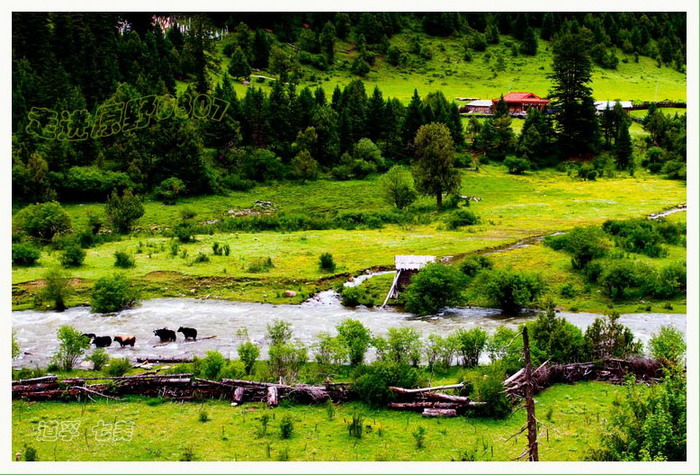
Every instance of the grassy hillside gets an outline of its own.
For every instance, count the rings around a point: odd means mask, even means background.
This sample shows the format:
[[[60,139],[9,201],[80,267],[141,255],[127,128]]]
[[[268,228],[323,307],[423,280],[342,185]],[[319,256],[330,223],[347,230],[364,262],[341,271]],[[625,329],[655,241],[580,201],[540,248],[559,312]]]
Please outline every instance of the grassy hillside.
[[[500,44],[489,46],[485,52],[472,52],[472,62],[464,62],[462,40],[455,38],[434,38],[419,32],[408,32],[394,36],[390,42],[406,52],[411,37],[418,35],[422,46],[428,46],[433,52],[433,59],[427,60],[411,55],[418,65],[414,67],[395,67],[389,64],[384,56],[379,56],[365,79],[366,89],[370,92],[375,85],[380,87],[386,97],[395,97],[407,103],[416,88],[422,96],[434,91],[442,91],[449,100],[458,97],[494,98],[510,91],[528,91],[544,96],[549,93],[551,82],[547,77],[551,70],[552,60],[551,43],[540,39],[537,56],[520,55],[512,57],[510,45],[520,43],[509,36],[502,35]],[[620,61],[616,70],[608,70],[595,67],[592,86],[596,100],[686,100],[686,75],[668,67],[657,67],[656,61],[646,57],[639,57],[639,62],[635,64],[634,56],[618,52]],[[353,43],[337,42],[336,65],[329,71],[320,71],[308,66],[303,67],[305,76],[300,85],[315,87],[322,86],[330,96],[336,85],[343,86],[357,77],[350,72],[350,66],[356,54]],[[221,73],[227,69],[229,59],[219,53],[218,57],[221,61]],[[506,66],[504,71],[496,71],[497,58],[500,54]],[[248,86],[236,84],[238,94],[243,96]],[[269,81],[259,83],[253,78],[253,85],[266,87]],[[253,74],[272,76],[267,71]]]

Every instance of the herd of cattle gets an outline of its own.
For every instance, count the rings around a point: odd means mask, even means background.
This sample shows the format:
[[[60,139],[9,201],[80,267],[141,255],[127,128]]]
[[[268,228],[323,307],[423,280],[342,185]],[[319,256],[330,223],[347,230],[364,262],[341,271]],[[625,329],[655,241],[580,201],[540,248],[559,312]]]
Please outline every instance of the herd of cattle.
[[[126,346],[134,347],[136,340],[136,336],[116,336],[112,337],[108,336],[97,336],[93,333],[86,333],[82,335],[89,338],[91,343],[95,345],[98,348],[110,347],[113,341],[119,343],[122,348]],[[162,343],[176,341],[176,332],[165,328],[153,330],[154,335],[158,337]],[[197,337],[197,329],[186,327],[181,327],[176,331],[183,334],[186,341],[191,339],[196,341]]]

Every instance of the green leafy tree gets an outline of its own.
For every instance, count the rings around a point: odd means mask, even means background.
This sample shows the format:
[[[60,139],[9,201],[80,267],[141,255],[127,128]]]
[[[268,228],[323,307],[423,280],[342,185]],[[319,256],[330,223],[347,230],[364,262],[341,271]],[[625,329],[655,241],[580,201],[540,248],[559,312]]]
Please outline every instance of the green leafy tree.
[[[73,243],[65,248],[62,253],[60,259],[61,264],[65,267],[79,267],[83,264],[86,254],[86,253],[77,243]]]
[[[17,232],[23,232],[33,237],[43,241],[49,241],[58,234],[65,233],[71,229],[71,219],[59,203],[53,202],[34,204],[27,206],[15,214],[13,218],[13,229]]]
[[[379,183],[385,202],[401,210],[411,205],[417,198],[417,194],[414,187],[413,178],[410,172],[399,165],[395,165],[385,174],[381,178]]]
[[[463,329],[458,329],[455,333],[456,340],[459,342],[458,351],[462,357],[462,363],[464,367],[476,367],[479,363],[479,358],[486,346],[488,340],[488,336],[486,332],[479,328],[473,328],[469,330]]]
[[[276,345],[287,344],[291,339],[293,335],[293,331],[291,325],[287,322],[281,319],[277,319],[266,325],[266,336],[271,345]]]
[[[142,217],[145,211],[140,198],[136,196],[129,190],[125,190],[121,196],[116,191],[112,192],[105,206],[105,212],[106,218],[117,232],[124,233],[128,233],[131,229],[133,225],[138,219]]]
[[[246,374],[253,374],[255,363],[260,354],[258,346],[251,342],[245,342],[239,346],[237,351],[238,353],[239,359],[243,362]]]
[[[577,227],[565,234],[558,236],[552,236],[545,239],[544,244],[556,250],[564,250],[572,255],[571,260],[572,266],[576,269],[584,269],[592,260],[603,257],[607,252],[610,246],[606,236],[601,228],[594,226],[588,227]]]
[[[186,187],[183,181],[176,177],[171,177],[162,181],[159,186],[155,188],[154,192],[158,199],[165,204],[172,205],[176,204],[179,197],[186,192]]]
[[[91,303],[92,311],[99,313],[117,312],[130,307],[138,303],[140,293],[131,281],[123,274],[116,273],[110,276],[106,276],[101,278],[96,281],[92,288]]]
[[[79,359],[90,346],[90,339],[74,328],[67,325],[62,325],[57,332],[57,337],[59,344],[58,348],[52,358],[52,362],[57,365],[62,369],[66,371],[71,371]]]
[[[531,340],[531,349],[534,361],[541,363],[548,360],[558,363],[565,363],[585,361],[589,359],[588,348],[584,336],[580,329],[566,320],[565,318],[556,316],[554,303],[548,302],[545,306],[545,310],[539,314],[536,320],[527,324]]]
[[[413,170],[417,190],[423,194],[435,196],[438,208],[442,207],[442,199],[443,193],[452,194],[458,191],[460,183],[460,175],[455,166],[454,153],[455,155],[454,143],[449,131],[445,125],[440,123],[434,123],[420,127],[415,137],[416,159]]]
[[[455,267],[437,263],[429,263],[415,275],[402,297],[406,303],[406,308],[409,312],[419,315],[427,315],[434,314],[442,308],[461,305],[464,301],[462,294],[467,280],[466,276]]]
[[[631,330],[618,322],[620,315],[617,311],[612,311],[606,315],[606,318],[596,318],[587,328],[585,334],[585,338],[590,349],[590,353],[595,359],[616,358],[624,358],[641,353],[642,345],[638,340],[635,340],[634,335]]]
[[[399,328],[393,327],[388,330],[386,340],[386,351],[382,354],[383,358],[396,364],[412,364],[415,368],[419,364],[422,351],[422,345],[419,334],[415,329],[408,327],[401,327]]]
[[[601,461],[687,461],[687,385],[684,371],[680,368],[671,368],[666,374],[662,383],[648,387],[644,384],[636,384],[633,377],[627,380],[623,396],[619,398],[602,435],[600,443],[590,453],[591,459]]]
[[[482,272],[481,288],[484,294],[490,303],[502,309],[504,313],[511,315],[517,315],[523,308],[534,305],[545,290],[545,285],[542,279],[538,274],[522,273],[514,271],[510,269],[498,269]]]
[[[683,333],[679,330],[667,325],[663,325],[657,332],[653,334],[649,342],[649,349],[653,357],[667,367],[678,366],[682,365],[684,361],[686,350],[686,343]]]
[[[371,331],[359,321],[347,318],[335,327],[338,332],[340,344],[345,348],[351,365],[355,366],[363,363],[367,351],[370,345],[372,338]]]
[[[292,173],[297,179],[304,180],[314,180],[318,175],[318,163],[311,155],[308,150],[302,150],[291,160]]]
[[[20,345],[16,337],[16,335],[13,331],[12,336],[12,338],[11,355],[13,359],[19,356],[21,351]]]
[[[44,301],[48,300],[53,302],[53,308],[57,311],[61,312],[65,310],[66,306],[66,300],[70,293],[70,277],[61,269],[57,267],[48,270],[44,277],[45,283],[39,294],[41,299]]]

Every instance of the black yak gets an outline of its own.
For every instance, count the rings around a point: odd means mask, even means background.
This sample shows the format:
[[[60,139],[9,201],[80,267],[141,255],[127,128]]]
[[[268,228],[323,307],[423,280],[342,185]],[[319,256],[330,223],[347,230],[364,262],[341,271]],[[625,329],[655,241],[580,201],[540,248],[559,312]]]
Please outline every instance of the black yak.
[[[173,331],[166,328],[164,328],[160,329],[154,330],[154,335],[158,336],[162,342],[176,341],[176,333]]]
[[[190,339],[196,340],[197,338],[197,330],[193,328],[183,327],[181,327],[176,331],[184,334],[185,340]]]

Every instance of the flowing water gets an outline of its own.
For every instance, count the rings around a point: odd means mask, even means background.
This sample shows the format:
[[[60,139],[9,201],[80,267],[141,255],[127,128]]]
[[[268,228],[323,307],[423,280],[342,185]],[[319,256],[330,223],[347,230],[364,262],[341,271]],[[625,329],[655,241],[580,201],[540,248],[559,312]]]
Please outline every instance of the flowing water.
[[[114,314],[93,314],[88,307],[75,307],[62,312],[28,311],[12,312],[13,326],[23,354],[12,362],[17,367],[44,367],[57,348],[56,331],[62,325],[70,325],[85,333],[94,333],[99,336],[132,335],[137,339],[135,347],[120,348],[116,343],[106,349],[111,357],[148,358],[188,358],[205,355],[207,350],[217,350],[228,358],[237,358],[236,349],[241,342],[236,331],[246,328],[250,339],[262,345],[262,358],[266,357],[267,342],[264,337],[266,325],[274,319],[284,319],[292,325],[295,337],[305,344],[311,344],[319,332],[335,333],[335,326],[347,317],[362,321],[375,335],[383,335],[392,327],[405,326],[412,327],[425,336],[431,333],[445,335],[459,328],[480,328],[492,333],[500,324],[512,327],[536,317],[524,314],[516,317],[503,317],[499,310],[483,308],[466,308],[450,309],[433,316],[417,317],[391,309],[346,308],[341,306],[337,293],[328,290],[301,305],[278,305],[192,299],[156,299],[144,301],[140,306]],[[686,333],[686,318],[684,314],[624,314],[619,322],[629,327],[639,339],[646,343],[652,334],[663,325],[670,325]],[[198,330],[199,340],[185,342],[181,333],[176,342],[161,345],[152,330],[165,327],[175,330],[180,326],[193,327]],[[562,316],[583,330],[598,315],[594,314],[561,312]],[[216,336],[210,339],[200,339],[209,336]]]

